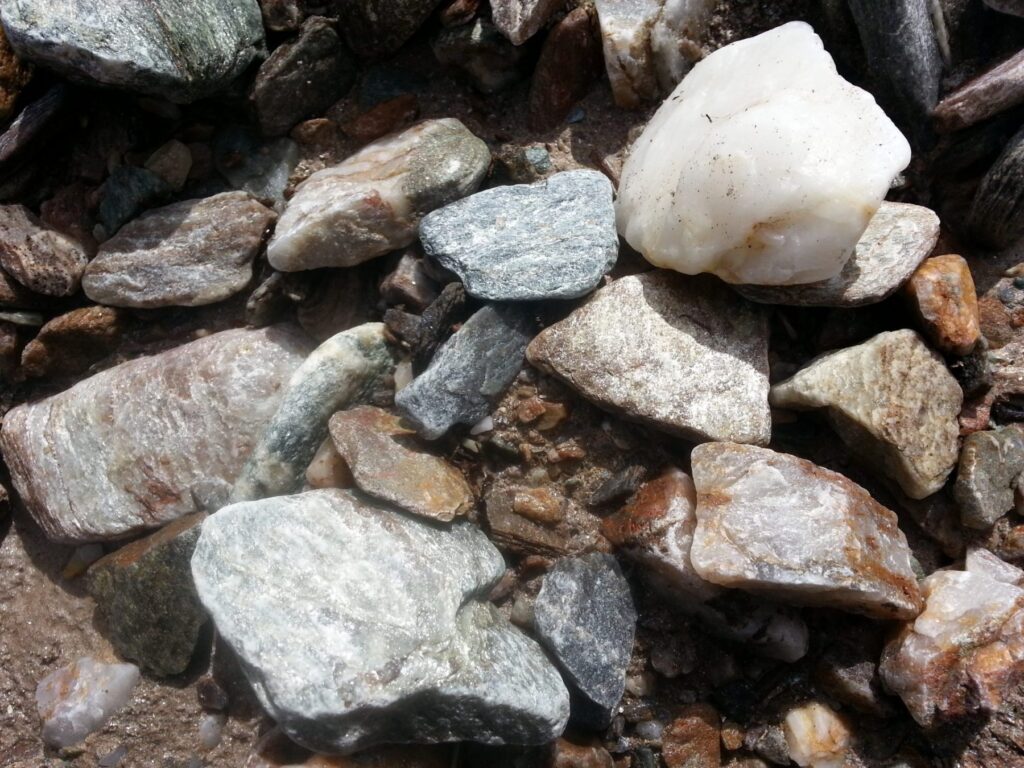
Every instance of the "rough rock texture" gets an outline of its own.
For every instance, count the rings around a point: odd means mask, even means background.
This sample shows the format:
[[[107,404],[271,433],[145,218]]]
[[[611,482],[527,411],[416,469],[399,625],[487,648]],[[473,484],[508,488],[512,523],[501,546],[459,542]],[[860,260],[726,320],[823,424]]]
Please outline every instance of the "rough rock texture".
[[[914,273],[906,285],[906,293],[927,337],[941,352],[961,356],[971,353],[981,338],[978,305],[974,282],[967,262],[960,255],[948,254],[927,259]]]
[[[121,228],[116,235],[102,244],[96,256],[89,264],[82,279],[83,290],[93,301],[112,306],[146,308],[169,306],[197,306],[220,301],[242,290],[251,281],[253,261],[276,214],[243,192],[227,192],[206,198],[175,203],[146,213]]]
[[[910,278],[914,271],[931,252],[939,236],[939,219],[933,211],[921,206],[883,201],[858,241],[853,253],[838,276],[824,281],[790,286],[736,286],[737,290],[748,299],[764,303],[803,306],[855,307],[879,302],[888,297]]]
[[[1020,16],[1024,16],[1024,2],[1021,0],[984,0],[984,4],[1000,12]]]
[[[662,757],[667,768],[721,768],[721,758],[720,715],[710,704],[701,703],[688,705],[668,724],[662,735]]]
[[[141,5],[133,0],[50,0],[42,4],[33,0],[13,0],[4,4],[0,15],[10,43],[21,57],[44,65],[74,80],[118,87],[177,101],[191,101],[222,89],[243,72],[256,55],[264,49],[262,20],[256,0],[154,0]]]
[[[48,321],[25,347],[21,355],[22,372],[28,377],[58,376],[82,372],[113,350],[116,346],[127,324],[122,311],[117,309],[98,306],[91,306],[74,310]]]
[[[403,425],[401,419],[379,408],[362,406],[334,414],[328,423],[331,438],[352,474],[355,484],[363,491],[415,514],[447,522],[464,513],[473,505],[474,497],[471,489],[461,473],[444,459],[421,450],[410,437],[415,435],[415,430]]]
[[[578,698],[573,701],[572,719],[594,729],[606,727],[624,691],[626,668],[631,657],[637,616],[629,586],[613,556],[601,553],[594,553],[580,557],[560,559],[546,574],[534,605],[534,625],[538,637],[551,651],[571,682]]]
[[[835,607],[882,618],[912,618],[921,608],[921,596],[911,564],[911,554],[895,514],[874,501],[865,490],[843,476],[796,457],[757,447],[728,443],[712,443],[696,446],[691,456],[697,496],[697,521],[691,552],[692,564],[702,578],[720,585],[739,588],[805,604]]]
[[[884,332],[861,344],[821,356],[787,380],[773,386],[769,397],[773,406],[800,410],[825,408],[835,431],[866,463],[897,482],[907,495],[918,500],[939,490],[958,459],[958,417],[964,393],[939,357],[911,330]]]
[[[350,47],[360,56],[374,57],[394,52],[415,33],[439,3],[439,0],[354,0],[337,7],[341,21],[339,28],[343,33]]]
[[[940,101],[934,110],[933,115],[938,131],[956,131],[973,125],[1024,102],[1024,50],[1012,56],[968,81]]]
[[[86,251],[80,244],[65,235],[47,227],[26,207],[19,205],[0,205],[0,267],[22,285],[34,292],[52,296],[67,296],[76,292],[88,258]]]
[[[592,291],[615,262],[618,252],[611,184],[604,175],[591,169],[557,173],[535,184],[503,186],[479,192],[426,215],[420,225],[420,237],[425,253],[461,279],[468,294],[481,299],[497,301],[518,301],[577,298]]]
[[[583,6],[574,9],[555,25],[546,37],[534,71],[529,98],[529,123],[532,128],[542,131],[550,130],[563,122],[577,102],[586,96],[592,85],[602,73],[602,51],[596,16],[592,8]]]
[[[1019,479],[1024,469],[1024,429],[1016,425],[1011,425],[998,429],[975,432],[965,438],[960,457],[954,495],[960,510],[961,522],[969,528],[988,529],[1003,515],[1014,509],[1014,498]]]
[[[785,715],[783,726],[790,759],[801,767],[818,768],[841,768],[847,764],[846,758],[854,736],[848,724],[825,703],[817,701],[811,701],[789,710]]]
[[[220,633],[236,651],[261,703],[292,739],[314,750],[345,753],[383,742],[433,742],[469,739],[492,743],[545,743],[560,734],[568,718],[569,697],[558,675],[538,647],[480,598],[505,572],[501,556],[480,531],[467,523],[445,528],[431,526],[396,511],[370,506],[344,490],[321,490],[229,506],[206,520],[192,563],[197,588]]]
[[[128,702],[140,677],[138,668],[132,664],[107,663],[91,657],[84,657],[51,673],[40,681],[35,695],[40,717],[43,721],[42,736],[45,743],[54,748],[68,747],[77,744],[94,731],[100,728],[120,709]]]
[[[88,571],[88,588],[97,605],[98,615],[113,646],[121,656],[136,663],[144,670],[160,676],[176,675],[186,670],[193,656],[206,615],[196,595],[189,565],[204,515],[200,513],[175,520],[153,535],[131,543],[95,563]]]
[[[180,141],[173,139],[166,142],[155,150],[147,159],[144,167],[164,180],[174,191],[181,191],[189,177],[193,162],[191,151],[188,146]]]
[[[421,122],[403,132],[373,142],[338,165],[316,172],[299,186],[278,223],[267,252],[272,267],[285,271],[354,265],[413,243],[420,217],[477,189],[490,163],[489,149],[456,119],[446,118]]]
[[[623,277],[597,292],[589,302],[562,321],[545,329],[531,344],[526,354],[532,364],[561,378],[599,406],[692,440],[730,440],[763,444],[768,442],[771,427],[767,400],[768,376],[766,319],[760,308],[743,300],[726,287],[712,281],[687,278],[664,270]]]
[[[280,328],[223,331],[151,357],[130,361],[101,372],[50,398],[16,407],[5,416],[0,444],[15,486],[26,507],[51,539],[77,543],[116,538],[160,525],[201,508],[194,495],[206,486],[224,486],[233,480],[280,401],[285,383],[308,353],[307,342],[294,329]]]
[[[515,45],[519,46],[539,31],[554,12],[564,4],[564,0],[494,0],[491,5],[493,23],[497,29]]]
[[[978,188],[971,206],[967,224],[972,236],[983,244],[996,248],[1008,247],[1024,236],[1024,129],[1021,129],[1006,145],[1002,153],[985,175]]]
[[[491,407],[511,383],[523,366],[526,348],[532,335],[533,322],[527,310],[513,305],[487,305],[475,313],[435,353],[429,367],[396,395],[395,402],[400,412],[414,423],[420,434],[429,439],[439,438],[456,424],[474,424],[489,413]]]

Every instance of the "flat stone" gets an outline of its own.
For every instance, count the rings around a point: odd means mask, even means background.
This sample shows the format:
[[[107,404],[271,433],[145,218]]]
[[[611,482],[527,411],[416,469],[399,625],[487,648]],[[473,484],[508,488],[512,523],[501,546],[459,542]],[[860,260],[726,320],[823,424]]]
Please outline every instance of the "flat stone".
[[[538,32],[552,15],[562,4],[560,0],[494,0],[491,6],[494,25],[503,35],[515,45],[519,46]]]
[[[763,448],[727,443],[710,443],[697,446],[691,454],[697,497],[697,523],[691,551],[692,564],[702,578],[720,585],[747,590],[800,604],[838,608],[881,618],[912,618],[921,608],[921,598],[911,561],[911,553],[894,513],[874,501],[864,489],[841,475],[799,458]]]
[[[505,572],[501,556],[480,530],[464,522],[441,528],[387,508],[372,506],[343,490],[318,491],[233,505],[206,519],[191,565],[197,588],[219,631],[236,652],[260,702],[293,741],[320,752],[345,753],[387,742],[429,743],[470,739],[487,743],[543,744],[561,734],[569,714],[569,697],[558,675],[537,644],[512,626],[483,597]]]
[[[88,256],[85,250],[79,243],[57,231],[47,227],[26,207],[19,205],[0,205],[0,267],[20,284],[32,291],[51,296],[68,296],[77,292],[83,271],[86,267]]]
[[[264,427],[277,408],[288,379],[308,353],[307,341],[292,329],[279,327],[256,330],[232,330],[214,334],[156,355],[126,362],[97,374],[52,397],[16,407],[5,415],[0,445],[15,487],[27,508],[51,540],[74,543],[112,539],[159,526],[200,509],[192,491],[206,484],[227,484],[234,480]]]
[[[428,214],[420,224],[420,237],[425,253],[461,279],[468,294],[478,298],[496,301],[519,301],[578,298],[592,291],[614,264],[619,252],[611,184],[604,175],[591,169],[558,173],[532,185],[503,186],[479,192]]]
[[[1010,247],[1024,235],[1024,129],[1020,129],[1007,143],[1003,151],[986,173],[978,187],[968,215],[967,225],[971,235],[981,243],[995,249]]]
[[[395,403],[400,412],[416,425],[417,431],[428,439],[437,439],[457,424],[472,425],[488,414],[491,408],[512,382],[523,366],[526,348],[532,334],[533,320],[527,311],[514,305],[487,305],[475,313],[438,349],[426,370],[395,396]]]
[[[255,56],[264,50],[263,30],[259,7],[254,0],[157,0],[141,6],[132,0],[61,0],[39,4],[30,0],[14,0],[0,9],[0,17],[13,49],[24,59],[37,62],[75,81],[118,87],[179,102],[189,102],[221,90],[243,73]]]
[[[36,701],[42,724],[42,739],[51,748],[60,749],[78,744],[90,734],[98,730],[130,700],[133,691],[140,679],[139,669],[133,664],[106,663],[92,657],[83,657],[43,677],[36,690]]]
[[[175,675],[185,671],[195,651],[206,616],[196,594],[190,571],[190,562],[204,516],[200,513],[179,518],[150,536],[131,543],[99,560],[88,570],[88,591],[95,601],[105,634],[121,656],[135,662],[144,670],[159,676]]]
[[[939,219],[931,209],[916,205],[883,201],[854,248],[854,252],[838,276],[827,280],[799,285],[775,286],[737,285],[736,290],[750,300],[764,303],[797,306],[855,307],[880,302],[892,294],[908,280],[921,263],[932,252],[939,235]]]
[[[25,347],[21,355],[22,372],[28,377],[60,376],[82,372],[115,349],[128,325],[127,319],[122,311],[110,307],[91,306],[73,310],[48,321]]]
[[[567,554],[568,544],[564,536],[560,535],[549,527],[535,522],[522,512],[522,488],[495,482],[488,490],[485,497],[487,523],[491,540],[503,550],[520,556],[539,555],[546,557],[557,557]]]
[[[373,142],[338,165],[317,172],[300,184],[280,219],[266,253],[273,268],[285,271],[354,265],[413,243],[420,220],[426,213],[475,191],[491,163],[487,146],[453,118],[423,121],[403,132]]]
[[[663,270],[625,277],[598,291],[588,303],[538,335],[526,352],[531,364],[564,380],[584,396],[606,409],[690,440],[733,440],[738,442],[767,443],[771,428],[768,402],[767,321],[760,308],[741,299],[725,286],[712,280],[688,278]]]
[[[187,200],[149,211],[121,228],[116,235],[102,244],[96,256],[89,264],[82,279],[83,290],[91,300],[111,306],[141,308],[172,306],[199,306],[223,300],[245,288],[252,278],[252,263],[277,215],[244,192],[235,191],[196,200]]]
[[[901,330],[879,334],[860,345],[822,355],[790,378],[773,386],[769,398],[774,407],[803,410],[824,408],[835,431],[865,463],[896,482],[907,496],[918,500],[940,490],[958,457],[958,416],[963,398],[962,390],[939,357],[931,351],[914,331]]]
[[[582,6],[572,10],[552,28],[546,37],[534,70],[529,97],[529,123],[534,130],[547,131],[563,123],[573,108],[589,91],[594,82],[598,80],[602,71],[602,58],[601,43],[596,14],[591,7]]]
[[[573,703],[572,716],[574,721],[595,729],[606,727],[624,692],[626,668],[631,657],[637,616],[629,586],[613,556],[601,553],[593,553],[582,557],[560,559],[546,574],[534,605],[534,626],[540,641],[549,648],[571,682],[578,697]]]
[[[932,112],[938,131],[951,132],[971,126],[1024,102],[1024,50],[1019,52],[971,79],[943,98]]]
[[[960,255],[948,254],[927,259],[917,269],[906,284],[906,293],[926,335],[937,349],[948,354],[962,356],[970,354],[981,339],[980,323],[977,298],[973,278],[967,262]]]
[[[102,190],[103,195],[98,210],[98,216],[107,236],[113,235],[126,223],[146,209],[159,202],[166,200],[173,190],[171,186],[159,175],[145,168],[133,166],[120,166],[113,171],[104,184]]]
[[[401,419],[380,408],[361,406],[333,414],[329,423],[331,438],[351,472],[356,486],[366,493],[414,514],[447,522],[470,509],[475,501],[472,491],[462,474],[448,462],[417,447],[414,440],[415,430],[403,425]]]
[[[1002,516],[1014,509],[1014,497],[1018,479],[1024,471],[1024,430],[1016,425],[1010,425],[1006,427],[972,433],[965,438],[960,457],[954,495],[960,510],[961,523],[969,528],[988,529]]]
[[[478,18],[469,23],[442,30],[434,40],[431,46],[435,56],[441,64],[458,69],[469,81],[475,89],[485,94],[497,93],[522,79],[528,74],[530,61],[528,49],[515,46],[486,19]]]

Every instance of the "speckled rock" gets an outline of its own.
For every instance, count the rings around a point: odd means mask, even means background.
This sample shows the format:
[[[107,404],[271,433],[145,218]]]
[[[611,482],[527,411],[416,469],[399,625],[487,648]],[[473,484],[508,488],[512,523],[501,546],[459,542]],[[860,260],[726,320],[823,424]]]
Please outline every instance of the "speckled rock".
[[[563,0],[494,0],[491,5],[493,23],[499,31],[515,45],[519,46],[538,32],[544,25],[550,16],[563,4]]]
[[[538,646],[480,598],[505,573],[502,558],[479,529],[465,523],[441,528],[387,508],[370,506],[344,490],[323,490],[233,505],[207,518],[191,564],[198,592],[222,636],[240,656],[244,670],[263,706],[293,740],[316,751],[347,753],[379,743],[476,740],[488,743],[542,744],[560,735],[568,717],[569,699],[561,680]]]
[[[988,529],[1002,516],[1014,508],[1014,492],[1024,468],[1024,430],[1016,424],[997,429],[975,432],[965,438],[960,457],[954,495],[960,509],[961,521],[968,528]]]
[[[824,408],[836,432],[864,461],[885,476],[895,480],[907,495],[918,500],[940,490],[958,457],[958,416],[964,396],[961,389],[942,361],[914,331],[902,330],[882,333],[857,346],[825,354],[788,379],[771,387],[770,400],[775,407],[803,410]]]
[[[598,291],[588,303],[537,336],[526,353],[532,364],[564,380],[599,406],[688,439],[767,443],[771,432],[768,402],[767,323],[761,309],[736,296],[731,290],[714,281],[681,276],[667,271],[654,271],[625,277]]]
[[[423,121],[403,132],[373,142],[338,165],[316,172],[299,186],[278,223],[267,252],[269,263],[281,271],[346,266],[351,266],[411,244],[416,239],[416,228],[424,214],[476,190],[491,162],[487,146],[453,118]]]
[[[425,253],[461,279],[468,294],[478,298],[497,301],[517,301],[576,298],[592,291],[614,264],[618,253],[618,236],[616,231],[611,184],[604,175],[591,169],[557,173],[535,184],[504,186],[482,191],[426,215],[420,225],[420,236]]]
[[[48,321],[25,347],[21,354],[22,372],[28,377],[59,376],[81,372],[113,350],[116,346],[128,324],[123,312],[109,307],[91,306],[73,310]]]
[[[971,79],[943,98],[935,108],[933,115],[937,128],[941,131],[956,131],[973,125],[1024,102],[1024,50],[1019,52]]]
[[[713,583],[759,593],[795,603],[833,607],[882,618],[912,618],[921,608],[921,596],[911,564],[911,553],[894,513],[876,503],[864,489],[837,473],[821,468],[803,459],[762,448],[731,443],[710,443],[697,446],[691,456],[697,496],[697,523],[691,551],[692,564],[701,577]]]
[[[926,335],[936,348],[943,352],[960,356],[970,354],[981,339],[979,312],[974,282],[967,262],[960,255],[949,254],[930,258],[920,265],[906,285],[906,293]]]
[[[23,89],[29,82],[32,76],[32,66],[20,60],[14,52],[0,26],[0,121],[5,123],[13,116],[16,103]]]
[[[130,700],[133,691],[140,678],[139,669],[133,664],[106,663],[91,657],[83,657],[45,676],[39,683],[36,692],[36,702],[42,722],[42,740],[52,748],[58,749],[75,745],[100,728]]]
[[[279,402],[286,382],[308,353],[307,341],[291,328],[223,331],[153,356],[127,362],[97,374],[52,397],[16,407],[5,415],[0,445],[16,489],[27,508],[50,538],[69,543],[119,538],[163,524],[201,508],[193,492],[204,485],[232,482]]]
[[[974,238],[985,245],[999,249],[1008,247],[1024,236],[1024,129],[1021,129],[1006,145],[1003,151],[985,175],[978,187],[968,217],[967,225]]]
[[[76,292],[88,257],[84,248],[74,240],[46,226],[26,207],[19,205],[0,205],[0,267],[22,285],[34,292],[52,296],[67,296]]]

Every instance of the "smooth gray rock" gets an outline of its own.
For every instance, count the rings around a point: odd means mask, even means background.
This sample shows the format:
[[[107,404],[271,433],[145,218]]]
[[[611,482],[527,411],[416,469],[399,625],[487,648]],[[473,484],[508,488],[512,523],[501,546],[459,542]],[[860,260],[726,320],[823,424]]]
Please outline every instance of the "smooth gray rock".
[[[223,637],[239,655],[245,673],[266,710],[293,740],[316,751],[347,753],[379,743],[475,740],[488,743],[541,744],[559,736],[569,714],[569,696],[557,673],[537,644],[509,624],[483,597],[505,572],[502,557],[479,529],[467,523],[438,528],[388,508],[372,506],[350,492],[328,489],[230,506],[207,518],[191,564],[198,592]]]
[[[504,186],[482,191],[426,215],[420,225],[420,236],[425,253],[461,278],[468,294],[486,300],[511,301],[578,298],[592,291],[615,262],[619,251],[611,184],[603,174],[590,170],[561,172],[532,185]]]
[[[478,311],[438,349],[427,369],[396,395],[395,402],[400,412],[414,423],[421,435],[429,439],[439,438],[455,424],[474,424],[489,413],[491,407],[511,383],[522,367],[533,324],[527,310],[513,305],[488,305]]]
[[[573,702],[573,720],[594,729],[606,727],[624,691],[626,668],[631,657],[637,616],[629,586],[614,557],[603,553],[592,553],[581,557],[561,559],[545,575],[542,586],[534,605],[534,622],[538,637],[552,652],[572,683],[578,696]]]
[[[962,525],[975,529],[988,529],[1002,516],[1014,509],[1014,492],[1018,479],[1024,471],[1024,431],[1016,425],[1010,425],[1005,427],[972,433],[965,438],[959,461],[957,478],[954,487],[954,496],[959,506]]]

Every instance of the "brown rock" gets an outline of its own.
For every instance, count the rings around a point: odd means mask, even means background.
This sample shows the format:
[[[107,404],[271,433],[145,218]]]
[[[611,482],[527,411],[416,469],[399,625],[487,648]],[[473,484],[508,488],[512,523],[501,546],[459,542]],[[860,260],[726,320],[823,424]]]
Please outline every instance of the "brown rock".
[[[549,768],[613,768],[614,763],[610,754],[600,744],[596,739],[588,742],[583,742],[564,737],[555,741],[552,747],[552,753]]]
[[[52,197],[40,205],[40,218],[48,226],[64,234],[81,244],[90,255],[95,253],[98,244],[92,233],[96,222],[92,212],[92,200],[95,190],[79,182],[58,188]]]
[[[8,378],[17,367],[19,358],[18,354],[19,344],[17,329],[15,324],[7,322],[0,322],[0,381]]]
[[[354,486],[354,480],[345,461],[338,452],[331,438],[327,437],[323,442],[307,468],[305,474],[305,478],[308,485],[314,488],[350,488]]]
[[[496,545],[517,554],[528,555],[560,556],[566,553],[568,546],[563,536],[532,521],[515,510],[516,497],[522,492],[524,488],[496,483],[488,492],[485,500],[487,521],[491,536]]]
[[[592,83],[599,77],[602,67],[602,49],[594,12],[592,6],[583,6],[572,11],[554,27],[546,39],[533,75],[529,99],[529,121],[534,130],[545,130],[553,128],[562,122],[576,103],[586,95]]]
[[[92,306],[74,310],[48,321],[22,352],[21,363],[26,376],[35,377],[67,375],[81,372],[113,350],[125,329],[126,319],[121,310],[100,306]]]
[[[667,726],[662,735],[662,756],[668,768],[718,768],[721,764],[720,721],[717,711],[708,704],[695,704],[687,707]]]
[[[30,64],[23,62],[19,59],[10,45],[2,28],[0,28],[0,122],[6,123],[13,114],[16,102],[18,97],[31,78],[32,68]]]
[[[514,491],[512,507],[515,513],[544,525],[556,524],[564,519],[565,498],[548,487],[537,487],[535,488],[522,488]]]
[[[9,275],[4,270],[0,269],[0,308],[11,309],[32,309],[38,307],[42,298],[28,290]]]
[[[965,83],[942,99],[932,112],[936,127],[940,132],[952,132],[975,124],[1024,102],[1024,49]]]
[[[162,178],[173,190],[181,190],[188,178],[192,165],[192,157],[188,146],[178,140],[170,140],[155,150],[145,162],[145,168]]]
[[[446,27],[458,26],[469,22],[475,16],[481,0],[453,0],[446,7],[442,9],[439,15],[442,25]]]
[[[413,122],[419,115],[418,100],[414,94],[406,93],[380,103],[359,115],[344,125],[343,130],[347,135],[361,143],[370,142]]]
[[[19,205],[0,206],[0,267],[21,284],[33,291],[52,296],[67,296],[77,292],[87,261],[87,253],[81,245],[60,232],[48,228],[26,207]]]
[[[948,254],[927,259],[913,274],[904,289],[921,323],[923,331],[938,349],[949,354],[962,356],[971,353],[981,337],[978,303],[973,279],[967,262],[960,255]]]
[[[371,318],[374,298],[370,276],[372,267],[358,267],[343,269],[325,269],[311,272],[311,289],[301,301],[296,314],[297,321],[307,333],[318,341],[323,341],[338,333],[366,322]]]
[[[413,253],[408,252],[403,255],[393,271],[381,283],[380,294],[389,305],[403,305],[413,312],[421,312],[437,298],[441,289],[424,268],[424,260]]]

